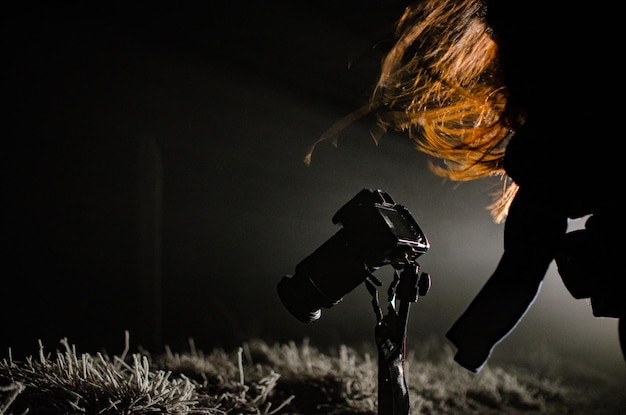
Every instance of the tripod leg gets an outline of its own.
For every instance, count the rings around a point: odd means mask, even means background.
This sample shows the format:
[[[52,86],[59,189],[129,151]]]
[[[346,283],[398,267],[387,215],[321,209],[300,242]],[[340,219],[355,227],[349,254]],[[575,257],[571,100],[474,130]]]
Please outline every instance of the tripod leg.
[[[389,361],[380,356],[379,361],[379,370],[378,379],[379,383],[378,402],[378,415],[408,415],[410,406],[409,399],[408,390],[405,378],[403,360],[403,356],[399,354]]]
[[[398,344],[393,341],[393,332],[384,322],[376,327],[376,335],[379,355],[378,368],[378,415],[408,415],[410,405],[409,400],[408,389],[405,377],[404,368],[405,344]]]

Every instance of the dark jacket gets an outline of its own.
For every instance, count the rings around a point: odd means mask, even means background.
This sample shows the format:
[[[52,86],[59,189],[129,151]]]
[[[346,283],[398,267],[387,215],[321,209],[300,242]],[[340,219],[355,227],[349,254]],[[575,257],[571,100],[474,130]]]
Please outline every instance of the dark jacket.
[[[535,299],[549,265],[555,260],[565,285],[575,298],[590,298],[594,316],[626,317],[626,303],[623,290],[624,273],[618,260],[623,251],[625,234],[618,202],[622,190],[620,173],[621,161],[614,156],[618,147],[617,140],[623,140],[619,110],[606,101],[607,90],[598,86],[608,82],[600,77],[606,64],[608,74],[613,56],[597,61],[598,50],[583,49],[590,41],[607,42],[611,39],[593,37],[607,33],[579,33],[585,29],[580,20],[576,24],[566,12],[549,13],[536,1],[490,0],[487,7],[488,19],[500,48],[500,57],[512,108],[526,113],[527,121],[515,134],[507,146],[504,164],[507,173],[520,187],[510,208],[504,227],[504,252],[497,268],[465,312],[446,334],[459,350],[454,359],[469,370],[479,371],[487,360],[494,346],[513,330]],[[586,229],[567,233],[568,219],[588,216]]]

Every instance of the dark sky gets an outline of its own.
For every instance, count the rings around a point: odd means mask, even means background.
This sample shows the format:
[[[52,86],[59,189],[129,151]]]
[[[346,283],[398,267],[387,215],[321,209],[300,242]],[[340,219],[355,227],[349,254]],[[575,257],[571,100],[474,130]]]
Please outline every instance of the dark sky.
[[[392,24],[404,8],[402,1],[346,1],[232,2],[201,8],[172,3],[143,9],[137,6],[33,6],[5,14],[3,24],[5,122],[3,161],[4,239],[0,346],[18,355],[36,353],[38,338],[51,350],[65,336],[83,352],[104,348],[115,353],[123,348],[124,330],[130,330],[131,344],[158,351],[166,344],[180,351],[192,337],[199,348],[232,347],[255,337],[271,341],[300,341],[306,337],[321,347],[372,342],[375,319],[365,287],[358,287],[314,324],[299,323],[284,309],[275,292],[279,280],[339,229],[330,220],[337,210],[363,188],[382,189],[411,211],[432,245],[418,262],[433,278],[432,290],[412,307],[409,323],[410,345],[432,337],[441,338],[487,279],[501,255],[502,225],[494,225],[485,207],[497,182],[484,180],[459,185],[444,181],[427,171],[426,160],[401,133],[390,133],[377,147],[369,136],[370,119],[355,123],[342,133],[337,148],[326,142],[318,145],[309,168],[302,161],[309,148],[330,125],[367,101],[383,51],[390,45]],[[532,347],[545,347],[596,363],[607,370],[618,370],[623,363],[617,341],[615,320],[594,318],[587,303],[571,298],[552,268],[534,305],[512,335],[500,344],[493,358],[509,356]],[[390,279],[393,271],[382,268],[379,276]]]

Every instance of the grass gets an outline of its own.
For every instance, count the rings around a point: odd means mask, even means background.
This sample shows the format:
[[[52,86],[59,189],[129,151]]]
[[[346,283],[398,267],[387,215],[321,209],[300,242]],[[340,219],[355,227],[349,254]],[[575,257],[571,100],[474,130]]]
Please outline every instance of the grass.
[[[128,332],[125,351],[119,356],[80,353],[65,339],[60,342],[61,348],[51,354],[40,344],[39,354],[18,362],[9,356],[0,361],[0,415],[113,414],[141,415],[179,414],[184,415],[209,414],[288,414],[292,415],[325,414],[377,414],[377,355],[343,345],[332,351],[323,353],[307,342],[271,345],[261,340],[253,340],[232,351],[216,349],[207,354],[196,348],[192,339],[186,352],[174,352],[168,348],[156,357],[147,352],[130,353]],[[406,358],[407,380],[413,414],[582,414],[613,415],[626,412],[625,386],[590,369],[567,364],[546,353],[521,365],[506,367],[488,365],[477,375],[469,373],[453,362],[451,348],[433,341],[411,351]]]

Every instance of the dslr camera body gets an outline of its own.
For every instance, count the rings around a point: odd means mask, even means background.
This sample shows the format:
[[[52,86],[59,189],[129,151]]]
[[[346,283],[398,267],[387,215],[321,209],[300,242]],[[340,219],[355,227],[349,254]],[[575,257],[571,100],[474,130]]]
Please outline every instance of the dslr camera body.
[[[285,275],[278,284],[277,289],[279,297],[288,311],[300,321],[308,323],[320,319],[322,308],[330,308],[338,304],[345,295],[372,276],[372,272],[382,266],[390,264],[396,268],[415,263],[416,259],[429,249],[429,242],[413,217],[404,206],[396,204],[389,194],[380,190],[363,189],[352,199],[339,209],[332,219],[333,224],[339,224],[343,227],[310,255],[296,265],[294,276]]]

